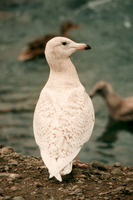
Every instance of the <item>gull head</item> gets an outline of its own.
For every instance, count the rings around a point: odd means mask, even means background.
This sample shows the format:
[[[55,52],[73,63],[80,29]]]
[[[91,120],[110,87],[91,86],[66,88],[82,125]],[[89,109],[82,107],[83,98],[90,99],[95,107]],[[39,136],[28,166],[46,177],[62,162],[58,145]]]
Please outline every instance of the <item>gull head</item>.
[[[110,84],[104,81],[102,81],[98,82],[93,88],[92,91],[89,96],[92,98],[97,95],[99,95],[105,97],[109,94],[113,92],[113,90]]]
[[[46,45],[45,51],[45,55],[47,60],[50,58],[59,59],[67,59],[72,54],[76,51],[79,50],[88,50],[92,48],[90,46],[83,43],[77,43],[65,37],[55,37],[49,41],[48,42]]]

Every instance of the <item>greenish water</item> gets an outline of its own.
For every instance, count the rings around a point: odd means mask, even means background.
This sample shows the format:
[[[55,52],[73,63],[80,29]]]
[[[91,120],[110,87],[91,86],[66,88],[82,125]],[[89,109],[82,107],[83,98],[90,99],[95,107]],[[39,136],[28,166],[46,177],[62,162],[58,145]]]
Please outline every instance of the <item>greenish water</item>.
[[[76,0],[58,0],[55,2],[51,0],[36,0],[32,1],[20,0],[0,1],[0,143],[6,145],[12,146],[16,151],[21,152],[26,155],[32,155],[39,156],[39,151],[34,139],[32,127],[32,121],[34,109],[36,103],[40,92],[47,80],[49,73],[49,68],[44,58],[34,60],[26,62],[21,62],[17,61],[17,57],[22,51],[26,47],[26,43],[39,36],[49,33],[59,33],[61,23],[67,20],[70,20],[80,25],[81,29],[71,31],[69,35],[77,42],[83,42],[88,44],[92,47],[92,51],[80,51],[72,55],[72,60],[77,69],[81,81],[89,94],[95,83],[101,80],[108,81],[119,95],[125,97],[133,95],[133,11],[133,4],[132,0],[93,0],[89,1],[85,0],[80,1]],[[133,132],[127,128],[122,130],[122,125],[106,131],[106,126],[108,122],[108,114],[104,100],[97,96],[93,101],[96,115],[96,121],[93,133],[89,141],[84,146],[79,155],[79,160],[89,162],[93,160],[97,160],[104,163],[111,163],[119,162],[124,165],[133,165]]]

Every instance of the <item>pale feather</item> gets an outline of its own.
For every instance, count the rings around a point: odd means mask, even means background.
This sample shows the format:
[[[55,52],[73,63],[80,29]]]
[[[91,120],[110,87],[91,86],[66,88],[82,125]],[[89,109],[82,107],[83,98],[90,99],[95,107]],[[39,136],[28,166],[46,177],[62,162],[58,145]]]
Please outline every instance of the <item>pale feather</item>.
[[[78,153],[85,142],[87,142],[91,134],[93,128],[94,120],[93,106],[89,97],[85,91],[82,85],[80,87],[72,88],[65,88],[65,92],[63,92],[64,88],[62,88],[55,90],[50,89],[45,87],[42,91],[38,102],[35,111],[34,125],[34,129],[36,141],[40,148],[42,157],[44,162],[49,170],[50,177],[57,176],[58,173],[62,175],[61,170],[69,164],[74,158]],[[68,174],[66,169],[65,174]],[[70,170],[67,171],[70,173]]]

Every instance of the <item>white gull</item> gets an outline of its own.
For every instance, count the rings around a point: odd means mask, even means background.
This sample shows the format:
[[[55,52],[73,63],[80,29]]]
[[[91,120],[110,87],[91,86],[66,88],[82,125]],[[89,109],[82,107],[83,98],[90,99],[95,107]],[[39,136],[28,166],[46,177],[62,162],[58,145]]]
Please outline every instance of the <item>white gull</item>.
[[[33,122],[34,133],[36,142],[39,146],[42,158],[45,164],[49,171],[50,178],[54,176],[60,181],[62,181],[61,175],[64,175],[70,173],[72,169],[72,161],[76,156],[79,152],[85,142],[87,142],[91,135],[93,129],[94,123],[94,112],[92,102],[85,90],[79,79],[75,68],[69,57],[73,53],[78,50],[83,49],[90,49],[90,46],[85,44],[80,43],[76,43],[69,39],[64,37],[55,37],[47,43],[45,51],[46,59],[49,65],[50,69],[50,73],[49,78],[46,84],[42,90],[38,101],[35,110]]]

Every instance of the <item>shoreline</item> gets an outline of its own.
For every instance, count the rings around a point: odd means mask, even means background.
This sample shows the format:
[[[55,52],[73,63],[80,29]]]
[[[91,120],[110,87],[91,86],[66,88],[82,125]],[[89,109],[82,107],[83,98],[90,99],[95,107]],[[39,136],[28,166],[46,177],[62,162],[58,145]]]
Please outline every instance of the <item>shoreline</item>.
[[[3,149],[1,145],[0,150],[0,200],[101,200],[133,200],[133,166],[121,166],[120,163],[116,163],[113,165],[102,164],[96,161],[94,161],[88,164],[88,167],[80,167],[73,164],[73,169],[71,173],[63,177],[63,181],[61,182],[57,181],[55,178],[49,179],[48,172],[41,158],[37,158],[32,156],[25,156],[19,153],[13,151],[12,147],[3,147]]]

